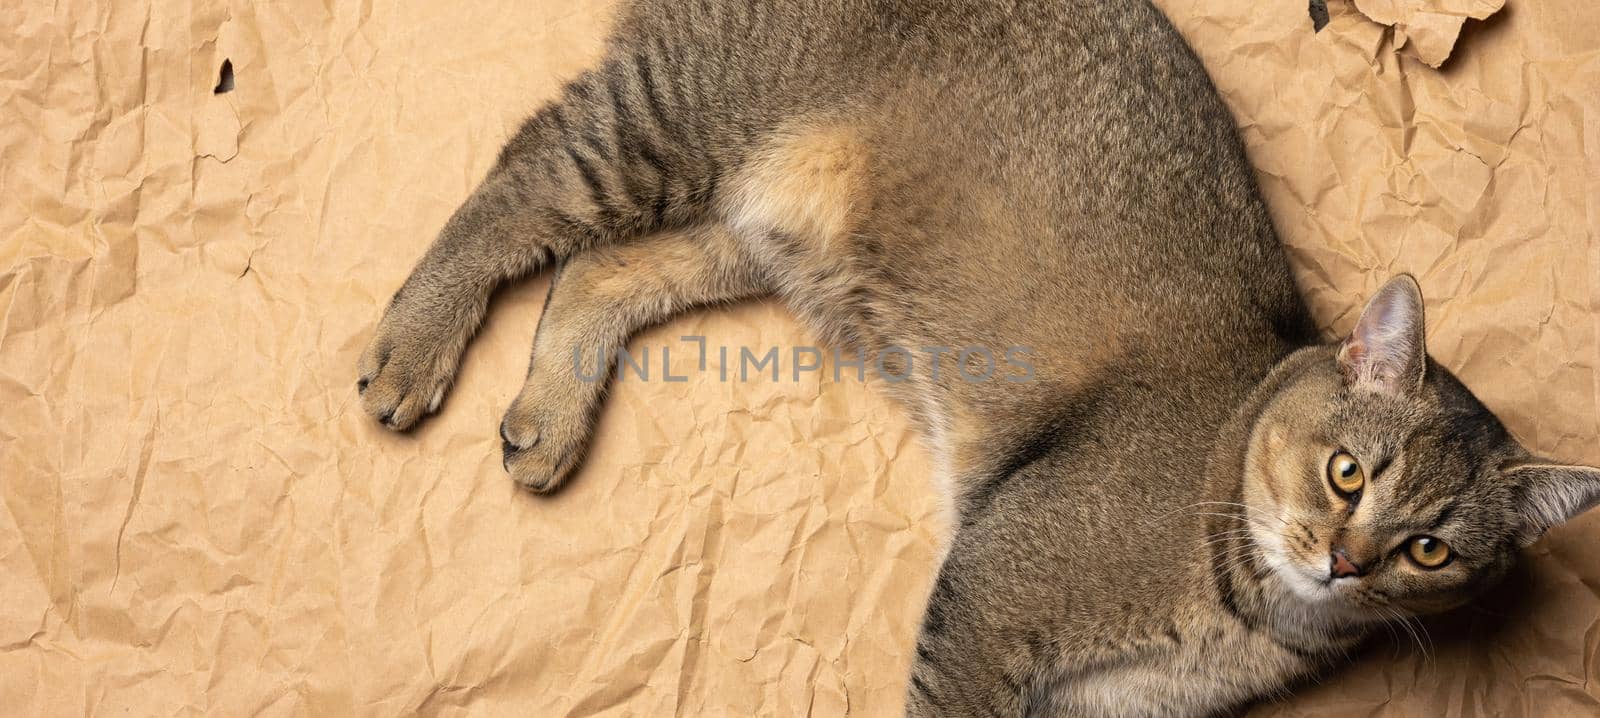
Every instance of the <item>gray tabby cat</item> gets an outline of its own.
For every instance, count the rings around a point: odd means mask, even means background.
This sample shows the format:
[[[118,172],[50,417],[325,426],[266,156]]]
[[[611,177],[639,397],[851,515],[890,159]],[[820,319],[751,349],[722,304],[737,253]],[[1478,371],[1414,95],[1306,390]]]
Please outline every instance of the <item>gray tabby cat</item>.
[[[1329,665],[1385,621],[1459,605],[1503,576],[1521,546],[1600,499],[1600,471],[1536,459],[1446,370],[1424,354],[1423,304],[1416,282],[1402,275],[1380,289],[1343,343],[1319,346],[1230,119],[1194,54],[1146,0],[646,0],[623,8],[602,66],[580,76],[518,131],[483,184],[452,218],[390,305],[358,367],[364,410],[399,431],[437,408],[497,285],[552,266],[559,270],[537,336],[528,380],[500,425],[506,470],[532,491],[555,490],[582,456],[605,385],[580,379],[570,357],[614,350],[640,329],[691,308],[775,293],[834,345],[873,354],[889,347],[1030,347],[1031,381],[965,381],[951,355],[911,366],[915,379],[889,387],[923,427],[956,512],[953,538],[927,609],[907,694],[911,715],[1196,715],[1228,710]]]

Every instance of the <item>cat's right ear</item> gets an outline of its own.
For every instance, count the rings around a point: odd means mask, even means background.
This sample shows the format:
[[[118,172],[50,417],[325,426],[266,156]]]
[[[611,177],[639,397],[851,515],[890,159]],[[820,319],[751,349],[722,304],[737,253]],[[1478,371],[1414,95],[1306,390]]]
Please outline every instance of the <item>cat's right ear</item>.
[[[1521,543],[1525,546],[1531,544],[1551,528],[1567,521],[1600,504],[1600,468],[1577,465],[1564,465],[1553,463],[1529,463],[1510,468],[1506,473],[1517,488],[1523,521]]]
[[[1396,394],[1411,393],[1422,386],[1427,364],[1425,347],[1423,301],[1419,285],[1410,274],[1401,274],[1388,281],[1368,302],[1350,336],[1342,342],[1338,351],[1338,362],[1347,386],[1354,389]]]

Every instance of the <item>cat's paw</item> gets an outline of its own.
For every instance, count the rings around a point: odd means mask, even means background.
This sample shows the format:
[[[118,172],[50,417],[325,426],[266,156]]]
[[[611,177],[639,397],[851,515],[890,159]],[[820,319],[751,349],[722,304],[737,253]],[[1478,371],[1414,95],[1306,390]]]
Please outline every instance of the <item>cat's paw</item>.
[[[438,410],[453,378],[461,350],[450,339],[399,320],[391,312],[385,316],[359,362],[357,386],[365,412],[392,430],[403,431],[410,428],[421,418]]]
[[[560,407],[519,397],[506,414],[500,426],[503,467],[520,486],[537,493],[549,493],[560,487],[578,463],[585,447],[588,423],[580,417],[560,417]]]

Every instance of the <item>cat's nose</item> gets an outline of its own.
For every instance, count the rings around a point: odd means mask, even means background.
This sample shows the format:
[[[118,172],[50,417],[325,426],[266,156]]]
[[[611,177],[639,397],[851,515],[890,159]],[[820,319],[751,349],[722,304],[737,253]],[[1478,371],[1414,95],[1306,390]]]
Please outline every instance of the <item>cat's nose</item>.
[[[1335,548],[1330,552],[1330,573],[1333,578],[1360,576],[1364,573],[1363,568],[1348,558],[1343,549]]]

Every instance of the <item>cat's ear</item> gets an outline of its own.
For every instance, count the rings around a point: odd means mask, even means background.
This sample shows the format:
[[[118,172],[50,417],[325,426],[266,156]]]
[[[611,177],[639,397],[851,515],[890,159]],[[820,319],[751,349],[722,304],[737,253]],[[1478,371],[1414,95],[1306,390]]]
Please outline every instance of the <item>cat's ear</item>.
[[[1338,350],[1338,363],[1349,388],[1389,393],[1409,393],[1422,386],[1427,364],[1424,335],[1424,315],[1422,295],[1416,280],[1408,274],[1401,274],[1388,281],[1368,302],[1350,336],[1343,341]]]
[[[1528,463],[1509,468],[1506,473],[1519,491],[1520,510],[1523,517],[1522,544],[1526,546],[1533,543],[1549,529],[1579,515],[1600,503],[1600,468],[1577,465],[1564,465],[1552,463]]]

